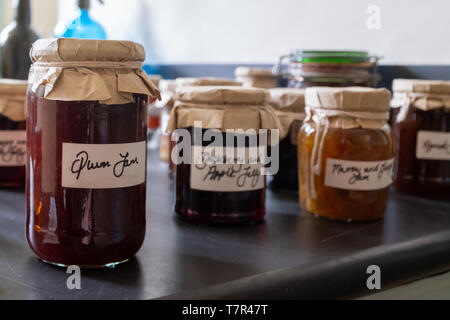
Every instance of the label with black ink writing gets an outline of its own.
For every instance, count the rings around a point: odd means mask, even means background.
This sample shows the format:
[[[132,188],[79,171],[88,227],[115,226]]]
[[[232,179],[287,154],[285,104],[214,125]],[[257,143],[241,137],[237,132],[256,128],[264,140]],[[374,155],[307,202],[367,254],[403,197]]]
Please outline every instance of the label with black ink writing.
[[[328,158],[326,163],[325,182],[325,186],[342,189],[351,190],[376,190],[388,187],[392,182],[392,175],[394,159],[390,159],[381,161],[352,161]]]
[[[26,166],[26,130],[4,130],[0,132],[0,166],[9,167]]]
[[[424,131],[418,131],[417,135],[416,152],[416,158],[420,159],[433,160],[450,160],[450,132]]]
[[[145,182],[146,174],[146,141],[141,141],[134,143],[112,144],[85,144],[63,143],[62,154],[62,187],[90,189],[106,189],[128,187],[141,184]]]
[[[227,154],[224,147],[223,154],[218,155],[200,147],[192,147],[192,160],[190,175],[190,185],[191,189],[220,192],[239,192],[263,189],[265,186],[265,177],[262,173],[264,165],[258,162],[257,148],[230,148],[231,154]]]

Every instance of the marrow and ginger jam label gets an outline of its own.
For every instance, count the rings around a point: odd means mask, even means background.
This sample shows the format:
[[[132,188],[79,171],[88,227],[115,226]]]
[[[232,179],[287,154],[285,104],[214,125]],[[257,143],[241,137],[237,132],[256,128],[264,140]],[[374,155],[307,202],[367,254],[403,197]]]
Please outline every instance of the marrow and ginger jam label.
[[[9,167],[26,166],[26,130],[6,130],[4,131],[0,131],[0,166],[5,167]]]
[[[326,163],[325,182],[325,186],[348,190],[358,190],[365,191],[382,189],[388,187],[392,182],[392,176],[394,159],[390,159],[381,161],[352,161],[328,158]]]
[[[420,159],[431,160],[450,160],[450,132],[423,131],[418,131],[417,135],[416,152],[416,158]]]
[[[141,141],[134,143],[112,144],[87,144],[63,143],[62,154],[62,187],[89,189],[107,189],[127,187],[138,185],[145,182],[146,174],[146,141]]]
[[[265,188],[265,177],[262,173],[264,165],[259,162],[257,148],[231,148],[232,151],[227,154],[224,147],[223,156],[213,151],[209,151],[205,148],[199,147],[192,147],[192,163],[190,167],[190,185],[191,189],[217,192],[240,192],[258,190]]]

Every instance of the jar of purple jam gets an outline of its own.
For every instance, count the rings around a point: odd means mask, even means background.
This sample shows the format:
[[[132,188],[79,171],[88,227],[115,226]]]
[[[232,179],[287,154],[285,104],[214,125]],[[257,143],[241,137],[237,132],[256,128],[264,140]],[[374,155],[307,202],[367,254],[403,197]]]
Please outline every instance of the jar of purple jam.
[[[135,42],[68,39],[46,39],[37,41],[33,46],[30,55],[32,59],[27,97],[28,112],[27,117],[27,217],[26,232],[29,245],[35,254],[43,261],[61,266],[76,265],[83,267],[97,267],[112,266],[131,259],[142,245],[145,234],[146,192],[146,148],[148,99],[158,97],[159,92],[141,69],[145,56],[144,48]]]
[[[264,174],[265,166],[261,158],[258,158],[258,151],[263,150],[266,143],[259,129],[280,129],[279,121],[273,109],[268,104],[268,92],[263,89],[219,86],[205,86],[201,87],[177,87],[175,104],[167,130],[174,132],[179,139],[172,152],[176,164],[175,173],[176,194],[175,205],[175,212],[182,218],[189,221],[219,224],[244,224],[253,223],[263,220],[266,211],[265,204],[266,178]]]

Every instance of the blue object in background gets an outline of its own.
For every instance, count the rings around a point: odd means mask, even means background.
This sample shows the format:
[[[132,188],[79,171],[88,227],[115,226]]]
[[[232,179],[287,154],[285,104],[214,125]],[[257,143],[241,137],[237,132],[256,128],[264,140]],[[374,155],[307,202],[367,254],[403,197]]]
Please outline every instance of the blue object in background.
[[[90,0],[78,0],[78,6],[79,8],[75,18],[68,22],[60,21],[55,28],[54,35],[55,33],[55,37],[70,38],[95,39],[104,40],[106,39],[106,33],[103,27],[97,22],[92,19],[89,14]]]

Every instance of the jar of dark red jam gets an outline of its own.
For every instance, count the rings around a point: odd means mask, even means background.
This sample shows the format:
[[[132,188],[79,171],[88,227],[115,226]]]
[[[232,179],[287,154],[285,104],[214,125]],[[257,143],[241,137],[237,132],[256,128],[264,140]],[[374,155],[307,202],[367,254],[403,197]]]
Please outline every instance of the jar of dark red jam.
[[[394,96],[392,101],[393,111],[392,126],[396,141],[396,156],[393,185],[397,191],[419,196],[438,198],[450,198],[450,81],[417,80],[395,79],[393,83]]]
[[[191,77],[181,77],[174,80],[162,80],[160,83],[160,89],[162,97],[162,101],[158,104],[162,105],[161,118],[161,127],[162,131],[160,147],[160,158],[165,161],[168,161],[169,165],[169,177],[173,178],[175,169],[175,165],[171,160],[171,153],[176,143],[176,138],[171,138],[170,134],[166,132],[167,125],[171,110],[173,110],[175,90],[177,87],[196,86],[241,86],[242,84],[236,81],[224,78],[206,77],[201,77],[197,78]]]
[[[205,87],[177,87],[176,100],[167,129],[180,138],[174,149],[176,168],[175,181],[176,189],[175,212],[187,221],[221,224],[246,224],[261,221],[265,214],[265,195],[266,181],[264,173],[264,163],[258,157],[258,152],[264,143],[258,135],[260,129],[279,129],[280,125],[273,109],[267,104],[268,94],[266,90],[249,88],[203,86]],[[230,151],[225,150],[227,145]]]
[[[292,88],[275,88],[269,90],[270,94],[270,103],[275,110],[282,126],[281,131],[279,147],[279,171],[273,177],[271,185],[273,189],[285,192],[298,192],[298,165],[297,152],[298,134],[303,121],[305,117],[305,113],[304,90]]]
[[[377,72],[377,65],[379,57],[371,55],[367,52],[361,51],[322,51],[300,50],[294,50],[290,54],[281,57],[277,68],[277,72],[280,76],[288,81],[288,86],[292,88],[305,88],[313,86],[345,87],[352,86],[375,87],[380,80],[380,76]]]
[[[45,39],[37,41],[33,46],[30,55],[32,59],[27,97],[28,112],[27,119],[27,237],[30,247],[39,258],[50,263],[63,266],[76,265],[83,267],[95,267],[112,266],[132,258],[142,245],[145,233],[146,191],[146,144],[148,99],[158,96],[158,91],[140,68],[145,56],[144,47],[134,42],[67,39]]]
[[[388,90],[357,87],[345,88],[314,87],[305,89],[306,116],[298,138],[299,154],[300,205],[302,209],[317,216],[338,220],[357,221],[380,219],[384,216],[392,175],[394,156],[394,144],[388,122],[391,95]]]
[[[25,187],[26,144],[26,99],[27,81],[6,79],[0,79],[0,187]]]

